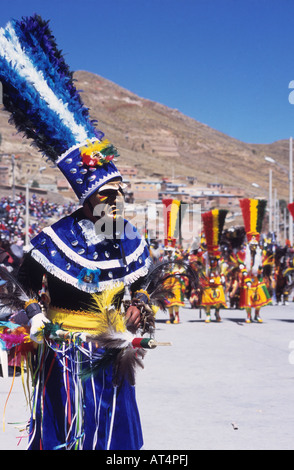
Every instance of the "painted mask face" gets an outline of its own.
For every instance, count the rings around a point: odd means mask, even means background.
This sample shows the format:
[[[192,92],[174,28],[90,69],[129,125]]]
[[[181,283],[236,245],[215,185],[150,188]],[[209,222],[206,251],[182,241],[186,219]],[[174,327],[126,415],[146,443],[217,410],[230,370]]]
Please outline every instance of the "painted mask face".
[[[124,189],[126,185],[119,181],[115,181],[107,184],[102,187],[102,188],[89,198],[91,203],[94,208],[93,213],[96,217],[100,218],[104,217],[112,219],[116,219],[123,216],[124,208]]]

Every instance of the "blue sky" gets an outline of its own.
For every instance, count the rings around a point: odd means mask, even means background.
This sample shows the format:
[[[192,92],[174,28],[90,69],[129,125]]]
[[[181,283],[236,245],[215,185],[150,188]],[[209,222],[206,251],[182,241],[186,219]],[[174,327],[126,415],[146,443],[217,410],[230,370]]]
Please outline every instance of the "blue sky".
[[[12,18],[18,18],[36,13],[49,20],[52,31],[72,70],[85,70],[96,73],[141,96],[179,110],[183,113],[224,133],[248,143],[269,143],[294,136],[294,104],[289,103],[289,84],[294,78],[294,0],[34,0],[11,0],[1,2],[0,13],[0,25],[4,26]]]

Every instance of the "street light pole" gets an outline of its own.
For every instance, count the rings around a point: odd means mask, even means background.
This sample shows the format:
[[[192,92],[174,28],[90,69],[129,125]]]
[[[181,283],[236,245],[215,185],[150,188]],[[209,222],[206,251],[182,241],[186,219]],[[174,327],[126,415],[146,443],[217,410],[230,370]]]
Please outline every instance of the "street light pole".
[[[293,141],[292,137],[290,137],[289,144],[289,203],[290,205],[293,201]],[[292,247],[293,243],[293,219],[290,213],[289,215],[289,238],[290,244]]]
[[[279,200],[277,196],[277,190],[275,187],[275,227],[276,237],[277,241],[279,241],[280,233],[279,229],[280,223],[279,203]]]
[[[273,230],[272,221],[272,170],[270,167],[269,172],[269,230],[270,234]]]
[[[15,203],[15,155],[13,154],[11,155],[12,171],[12,191],[13,203]]]
[[[29,245],[30,240],[29,235],[29,182],[27,182],[26,185],[26,209],[25,228],[25,246],[28,247]]]
[[[271,157],[266,156],[264,157],[267,162],[276,164],[280,169],[288,175],[289,189],[289,204],[293,202],[293,146],[292,137],[290,137],[289,142],[289,168],[287,169],[277,161]],[[293,244],[293,219],[290,213],[289,215],[289,240],[292,247]],[[272,205],[272,199],[271,195],[272,191],[272,173],[270,168],[270,184],[269,195],[270,209]],[[270,220],[269,224],[271,228],[272,223],[271,218],[271,209],[270,212]]]

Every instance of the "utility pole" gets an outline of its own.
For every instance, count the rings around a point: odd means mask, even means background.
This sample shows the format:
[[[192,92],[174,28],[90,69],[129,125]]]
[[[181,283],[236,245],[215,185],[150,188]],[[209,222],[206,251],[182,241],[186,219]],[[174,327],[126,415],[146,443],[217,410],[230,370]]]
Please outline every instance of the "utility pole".
[[[272,217],[273,210],[272,205],[272,170],[270,167],[269,172],[269,231],[271,234],[273,230]]]
[[[15,155],[13,154],[11,155],[12,171],[12,193],[13,203],[15,203]]]
[[[289,146],[289,203],[290,205],[293,201],[293,141],[292,137],[290,137]],[[293,243],[293,219],[290,213],[289,214],[289,238],[290,244],[292,247]]]
[[[29,188],[30,184],[28,181],[26,184],[26,209],[25,228],[26,231],[25,236],[25,246],[28,248],[30,240],[29,233]]]

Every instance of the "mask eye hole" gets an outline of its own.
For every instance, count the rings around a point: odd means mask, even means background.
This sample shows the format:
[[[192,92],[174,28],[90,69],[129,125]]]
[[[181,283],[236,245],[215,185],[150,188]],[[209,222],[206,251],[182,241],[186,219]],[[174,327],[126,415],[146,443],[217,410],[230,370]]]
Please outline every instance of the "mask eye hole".
[[[105,190],[100,192],[99,195],[99,200],[103,202],[107,200],[114,199],[118,196],[121,195],[123,196],[124,194],[122,190],[121,189],[119,190]]]

